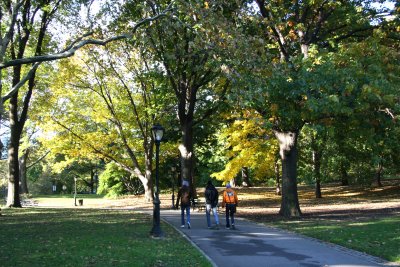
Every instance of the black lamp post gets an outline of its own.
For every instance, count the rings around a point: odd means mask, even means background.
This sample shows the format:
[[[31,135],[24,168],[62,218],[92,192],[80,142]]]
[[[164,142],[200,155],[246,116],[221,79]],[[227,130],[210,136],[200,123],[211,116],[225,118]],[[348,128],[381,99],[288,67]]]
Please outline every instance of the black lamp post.
[[[161,125],[157,124],[152,127],[153,136],[156,147],[156,171],[155,176],[156,184],[154,197],[153,204],[153,227],[150,233],[154,237],[161,237],[164,235],[161,229],[160,224],[160,210],[159,189],[159,149],[160,143],[162,139],[164,131],[164,129]]]
[[[99,173],[95,172],[94,177],[93,192],[91,193],[97,193],[98,184],[99,180],[98,178],[98,174]]]
[[[56,193],[57,190],[56,181],[53,181],[52,188],[52,192],[55,193]]]
[[[175,167],[171,167],[171,171],[172,185],[172,209],[175,209],[175,191],[174,193],[175,189],[174,191],[175,187],[175,179],[174,177],[176,168]]]
[[[79,178],[75,177],[74,178],[74,205],[77,206],[76,200],[77,194],[77,179]]]

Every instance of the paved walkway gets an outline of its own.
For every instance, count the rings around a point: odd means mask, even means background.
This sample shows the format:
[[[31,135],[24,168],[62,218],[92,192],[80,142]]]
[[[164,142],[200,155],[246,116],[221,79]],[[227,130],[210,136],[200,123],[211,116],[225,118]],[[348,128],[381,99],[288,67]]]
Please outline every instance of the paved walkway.
[[[220,220],[222,224],[220,230],[208,229],[206,222],[205,213],[196,211],[191,212],[191,229],[184,228],[180,228],[180,210],[161,210],[161,219],[173,226],[180,231],[208,257],[214,266],[223,267],[240,267],[244,266],[267,267],[293,267],[318,267],[322,266],[359,267],[386,266],[400,266],[392,263],[388,263],[381,259],[335,245],[325,243],[321,241],[280,230],[268,227],[239,218],[235,218],[236,230],[225,229],[224,225],[225,219],[224,213],[220,215]]]

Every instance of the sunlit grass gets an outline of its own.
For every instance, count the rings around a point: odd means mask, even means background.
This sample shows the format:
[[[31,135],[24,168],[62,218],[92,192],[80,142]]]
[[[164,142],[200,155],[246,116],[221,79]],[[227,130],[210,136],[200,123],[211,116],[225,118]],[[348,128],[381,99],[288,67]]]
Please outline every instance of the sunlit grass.
[[[103,266],[212,266],[202,254],[189,243],[175,230],[167,224],[162,223],[162,228],[166,235],[164,239],[152,239],[149,234],[152,224],[152,218],[147,215],[125,210],[73,209],[56,209],[24,208],[22,209],[4,209],[1,217],[0,238],[0,266],[7,266]]]

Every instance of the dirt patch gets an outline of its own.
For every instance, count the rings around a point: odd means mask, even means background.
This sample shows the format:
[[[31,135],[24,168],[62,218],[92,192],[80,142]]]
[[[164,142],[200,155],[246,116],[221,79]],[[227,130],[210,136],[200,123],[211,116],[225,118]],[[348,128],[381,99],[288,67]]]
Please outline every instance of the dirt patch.
[[[298,191],[302,220],[359,220],[391,216],[400,215],[400,181],[386,182],[383,187],[369,187],[369,188],[349,186],[340,186],[336,184],[331,184],[322,188],[322,198],[315,198],[314,188],[309,186],[299,186]],[[281,196],[275,194],[275,189],[271,187],[254,187],[250,188],[236,188],[239,200],[238,216],[252,220],[261,222],[265,222],[284,219],[279,214],[281,200]],[[162,208],[167,209],[172,206],[172,194],[160,194]],[[198,188],[197,191],[201,199],[203,196],[204,188]],[[217,188],[221,193],[224,188]],[[153,207],[150,204],[149,208]]]
[[[299,186],[298,191],[300,207],[302,214],[301,220],[359,220],[385,217],[389,216],[400,215],[400,181],[394,181],[387,183],[382,187],[372,187],[368,188],[348,186],[341,186],[334,184],[322,187],[322,198],[315,198],[314,188],[307,186]],[[281,200],[281,196],[275,194],[275,189],[271,187],[254,187],[250,188],[235,188],[238,194],[239,201],[238,212],[238,216],[246,218],[254,221],[265,222],[284,219],[279,214]],[[152,209],[154,205],[150,202],[146,202],[143,196],[127,196],[117,199],[106,199],[98,200],[84,199],[84,204],[81,208],[118,208],[141,209]],[[172,209],[172,193],[160,193],[161,209]],[[198,188],[197,191],[200,198],[203,198],[204,188]],[[222,192],[225,188],[218,188],[218,192]],[[59,204],[65,207],[65,203]]]
[[[359,220],[383,217],[389,216],[400,215],[400,184],[389,184],[382,187],[370,188],[355,187],[332,185],[322,188],[322,198],[315,198],[314,188],[310,187],[299,187],[298,191],[299,195],[300,208],[302,213],[302,220],[312,219],[327,220]],[[246,199],[247,193],[242,192],[244,197],[241,202],[239,210],[241,216],[252,220],[264,222],[274,220],[282,220],[283,218],[279,216],[280,202],[280,197],[275,195],[273,191],[269,190],[265,191],[259,188],[258,198]],[[245,192],[251,190],[246,188]]]

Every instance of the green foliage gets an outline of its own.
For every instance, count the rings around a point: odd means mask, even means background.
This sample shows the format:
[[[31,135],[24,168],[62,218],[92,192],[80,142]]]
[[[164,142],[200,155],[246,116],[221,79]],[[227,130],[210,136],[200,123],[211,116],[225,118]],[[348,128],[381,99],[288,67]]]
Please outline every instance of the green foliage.
[[[103,171],[99,177],[99,185],[97,193],[100,194],[104,194],[108,197],[115,197],[123,195],[129,192],[128,185],[133,183],[133,180],[136,180],[136,178],[131,178],[131,174],[119,167],[114,163],[110,163],[106,165],[104,172]]]

